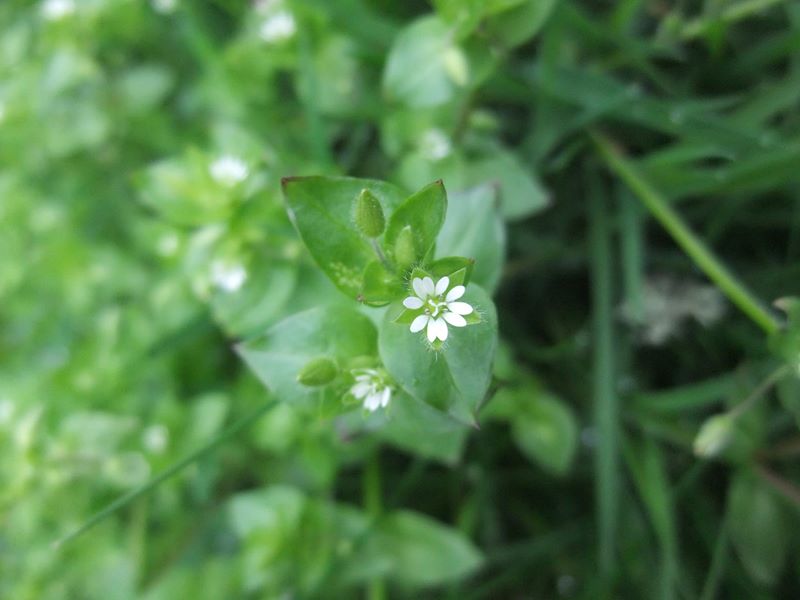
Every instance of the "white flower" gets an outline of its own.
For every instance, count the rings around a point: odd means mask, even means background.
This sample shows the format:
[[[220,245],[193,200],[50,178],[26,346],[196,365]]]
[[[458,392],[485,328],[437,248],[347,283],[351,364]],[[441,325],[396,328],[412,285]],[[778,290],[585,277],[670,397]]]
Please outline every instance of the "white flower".
[[[422,134],[421,145],[422,149],[427,158],[434,160],[439,160],[448,156],[452,150],[451,142],[445,133],[439,129],[431,129]]]
[[[209,167],[209,171],[213,179],[226,186],[231,187],[243,181],[248,176],[249,172],[248,167],[244,161],[237,157],[229,155],[224,155],[213,162]]]
[[[463,327],[467,325],[463,315],[467,315],[473,313],[473,307],[465,302],[456,301],[465,294],[465,286],[457,285],[448,291],[450,284],[450,278],[446,276],[439,279],[435,284],[430,277],[412,279],[412,286],[416,295],[409,296],[403,301],[403,305],[409,310],[423,310],[413,321],[410,326],[410,331],[416,333],[427,327],[427,337],[429,342],[433,343],[437,338],[444,342],[448,336],[448,324],[457,327]]]
[[[75,10],[75,5],[74,0],[45,0],[41,6],[41,12],[43,17],[47,20],[53,21],[58,20],[74,12]]]
[[[380,408],[385,408],[388,404],[391,398],[392,389],[386,382],[384,378],[377,369],[364,368],[353,371],[356,383],[350,389],[350,393],[358,400],[363,402],[364,408],[372,412]]]
[[[164,14],[168,14],[173,12],[176,10],[178,2],[177,0],[151,0],[152,8],[157,12]]]
[[[266,18],[262,23],[259,29],[259,35],[262,40],[269,43],[276,43],[290,38],[296,33],[296,22],[294,16],[289,12],[285,10],[281,10]]]
[[[219,261],[215,261],[211,267],[211,278],[214,284],[223,291],[231,293],[239,290],[246,280],[248,275],[246,269],[240,264],[229,264]]]

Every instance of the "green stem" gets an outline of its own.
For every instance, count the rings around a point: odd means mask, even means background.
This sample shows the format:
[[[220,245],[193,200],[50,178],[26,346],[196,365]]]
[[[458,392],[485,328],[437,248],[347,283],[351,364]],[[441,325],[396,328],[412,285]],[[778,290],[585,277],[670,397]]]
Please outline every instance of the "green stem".
[[[382,500],[380,470],[380,457],[379,450],[377,447],[369,459],[364,472],[363,484],[364,488],[363,492],[365,508],[370,516],[373,523],[377,522],[381,515],[382,511]],[[370,580],[367,592],[367,596],[368,600],[385,600],[387,596],[385,582],[382,577],[376,576]]]
[[[728,414],[733,418],[737,418],[751,408],[775,385],[784,377],[792,371],[790,365],[782,365],[769,374],[747,398],[733,408]]]
[[[745,0],[729,6],[716,15],[701,17],[688,22],[684,26],[680,33],[680,37],[684,40],[690,40],[698,37],[702,35],[709,29],[718,23],[730,24],[765,10],[773,5],[780,4],[786,0]]]
[[[112,502],[73,531],[56,541],[52,545],[54,549],[59,549],[65,544],[73,540],[116,512],[142,496],[146,494],[163,482],[177,474],[249,426],[276,404],[271,400],[235,422],[221,432],[209,442],[171,466],[141,486],[131,491]]]
[[[610,168],[628,185],[650,212],[697,265],[736,306],[768,334],[773,334],[779,330],[781,324],[762,305],[758,299],[718,260],[695,233],[691,231],[678,214],[667,201],[622,154],[620,150],[603,134],[593,131],[590,135]]]
[[[606,575],[612,572],[615,559],[615,542],[618,508],[619,419],[617,399],[614,388],[613,297],[611,247],[607,202],[599,183],[599,178],[595,178],[590,201],[590,241],[593,318],[593,389],[594,419],[597,430],[598,443],[595,464],[596,501],[599,535],[598,551],[600,568]]]

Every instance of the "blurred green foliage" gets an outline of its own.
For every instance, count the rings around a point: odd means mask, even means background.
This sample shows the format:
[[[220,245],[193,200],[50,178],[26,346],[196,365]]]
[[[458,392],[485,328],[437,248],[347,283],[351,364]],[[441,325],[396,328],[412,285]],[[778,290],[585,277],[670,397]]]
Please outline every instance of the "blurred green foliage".
[[[0,597],[17,599],[118,598],[793,598],[799,595],[798,533],[800,388],[798,384],[800,261],[800,6],[787,0],[587,1],[574,0],[253,0],[4,0],[0,13]],[[447,217],[385,216],[393,251],[410,263],[435,246],[437,255],[475,258],[469,301],[489,309],[449,350],[465,359],[455,366],[411,346],[379,311],[368,313],[326,278],[326,230],[314,241],[288,218],[279,180],[298,175],[345,175],[382,180],[391,204],[440,178],[447,189]],[[295,381],[301,368],[335,347],[349,359],[378,353],[412,396],[429,394],[434,382],[449,381],[429,402],[458,397],[455,418],[398,394],[387,411],[368,415]],[[145,491],[60,547],[52,546],[122,494]],[[139,487],[204,446],[224,441],[154,487]],[[398,291],[377,271],[369,273],[376,306]],[[491,381],[480,368],[494,353],[492,294],[497,305],[500,337]],[[351,238],[354,261],[362,268],[370,247]],[[419,239],[403,239],[407,222],[420,233]]]

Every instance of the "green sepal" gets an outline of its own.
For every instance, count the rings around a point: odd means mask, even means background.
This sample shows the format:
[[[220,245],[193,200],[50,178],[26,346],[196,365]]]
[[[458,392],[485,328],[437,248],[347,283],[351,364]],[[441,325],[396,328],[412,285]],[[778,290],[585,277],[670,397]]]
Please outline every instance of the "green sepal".
[[[363,274],[363,284],[361,293],[358,297],[359,301],[370,306],[383,306],[402,297],[404,292],[403,280],[395,274],[391,272],[379,261],[375,260],[367,265]]]
[[[475,262],[473,259],[469,258],[453,256],[439,259],[430,264],[427,269],[434,282],[440,278],[446,276],[450,277],[451,286],[458,285],[467,285],[470,281]]]

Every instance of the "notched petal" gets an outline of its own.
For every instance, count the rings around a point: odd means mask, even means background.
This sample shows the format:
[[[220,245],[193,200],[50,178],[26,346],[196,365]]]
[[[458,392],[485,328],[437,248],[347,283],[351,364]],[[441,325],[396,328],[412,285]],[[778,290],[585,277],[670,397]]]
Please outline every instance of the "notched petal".
[[[418,309],[422,307],[424,303],[419,297],[413,296],[409,296],[403,300],[403,305],[409,309],[414,310]]]
[[[457,285],[450,290],[447,294],[445,298],[446,302],[452,302],[459,299],[464,295],[465,291],[465,286],[461,285]]]
[[[448,310],[454,313],[461,315],[467,315],[472,313],[474,309],[470,304],[463,302],[449,302],[447,305]]]

